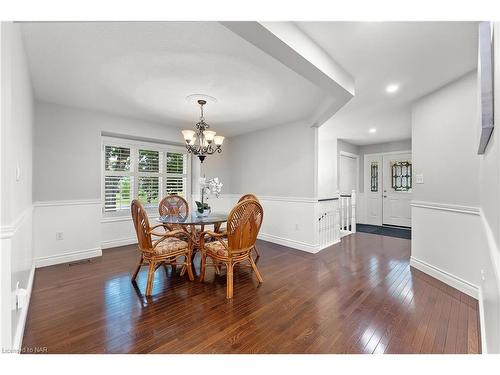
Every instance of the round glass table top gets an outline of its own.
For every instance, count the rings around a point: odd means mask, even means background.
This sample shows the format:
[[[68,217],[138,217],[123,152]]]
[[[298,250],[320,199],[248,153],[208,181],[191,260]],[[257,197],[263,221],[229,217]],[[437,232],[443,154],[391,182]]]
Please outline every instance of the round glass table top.
[[[227,221],[228,215],[224,213],[214,213],[207,216],[201,217],[198,216],[194,213],[186,216],[180,215],[171,215],[158,217],[156,220],[163,224],[169,224],[192,225],[206,225],[213,224],[222,223]]]

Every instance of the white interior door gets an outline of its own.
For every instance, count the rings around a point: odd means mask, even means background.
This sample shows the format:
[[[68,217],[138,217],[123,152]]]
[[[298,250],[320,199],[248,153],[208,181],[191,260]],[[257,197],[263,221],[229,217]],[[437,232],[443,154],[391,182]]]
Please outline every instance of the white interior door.
[[[346,193],[350,194],[353,190],[357,190],[358,163],[358,157],[341,154],[340,156],[339,175],[339,188],[341,193]]]
[[[383,155],[383,224],[400,226],[411,227],[411,212],[410,205],[412,192],[411,191],[412,181],[411,154],[407,153]]]
[[[382,226],[382,174],[383,170],[382,163],[382,155],[365,156],[364,179],[365,183],[364,184],[366,212],[366,223],[368,224]]]

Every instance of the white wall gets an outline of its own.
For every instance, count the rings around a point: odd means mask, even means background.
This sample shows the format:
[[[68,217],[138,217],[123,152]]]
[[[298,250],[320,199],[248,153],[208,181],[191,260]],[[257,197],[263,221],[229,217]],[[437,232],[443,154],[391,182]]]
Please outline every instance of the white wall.
[[[412,146],[414,174],[424,174],[424,184],[414,184],[412,208],[412,265],[477,298],[488,294],[488,313],[485,309],[486,304],[481,302],[483,346],[490,352],[498,352],[498,306],[494,296],[498,291],[498,285],[494,275],[494,268],[489,255],[489,242],[480,205],[498,204],[498,191],[494,192],[488,187],[481,187],[481,182],[489,183],[492,177],[483,175],[481,180],[481,168],[489,171],[498,168],[498,159],[494,147],[483,159],[477,155],[479,118],[478,113],[478,97],[476,73],[472,72],[419,100],[412,108]],[[481,279],[482,270],[486,280]],[[492,218],[491,222],[495,223],[496,219]]]
[[[12,297],[18,283],[21,288],[30,289],[33,274],[32,235],[32,168],[33,120],[33,99],[31,83],[19,24],[3,22],[1,26],[1,180],[1,248],[0,285],[2,306],[1,311],[1,347],[6,348],[19,348],[28,307],[16,310]]]
[[[338,177],[337,173],[338,169],[338,143],[336,138],[330,138],[325,136],[325,129],[322,125],[318,130],[318,198],[330,198],[336,196],[338,188]]]
[[[231,188],[233,193],[238,194],[249,192],[259,195],[299,197],[315,197],[315,163],[316,157],[315,138],[317,129],[304,124],[291,124],[266,129],[234,137],[230,141],[230,154]]]
[[[412,112],[412,143],[414,170],[414,174],[423,174],[425,184],[415,184],[413,195],[413,200],[445,203],[479,207],[479,160],[476,143],[478,126],[477,89],[476,73],[473,72],[429,95],[418,101],[414,106]]]

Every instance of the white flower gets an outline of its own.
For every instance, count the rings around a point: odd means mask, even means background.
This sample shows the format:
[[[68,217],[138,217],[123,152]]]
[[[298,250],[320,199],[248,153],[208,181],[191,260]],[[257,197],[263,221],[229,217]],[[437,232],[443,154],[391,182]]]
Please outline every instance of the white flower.
[[[218,198],[219,197],[222,190],[223,185],[220,181],[218,177],[216,177],[207,181],[208,189],[208,190]]]

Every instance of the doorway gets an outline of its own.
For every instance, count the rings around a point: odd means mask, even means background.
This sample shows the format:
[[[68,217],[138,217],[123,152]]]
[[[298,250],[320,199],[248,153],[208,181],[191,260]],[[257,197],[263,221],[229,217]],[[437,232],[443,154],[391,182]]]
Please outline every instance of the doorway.
[[[342,151],[340,152],[339,175],[339,189],[341,194],[351,194],[353,190],[358,191],[358,173],[359,155],[353,154],[346,152]]]
[[[412,194],[412,185],[413,181],[411,152],[405,151],[403,152],[397,152],[365,155],[365,162],[364,175],[365,183],[366,223],[379,226],[386,225],[404,227],[411,227],[411,210],[410,205]]]

